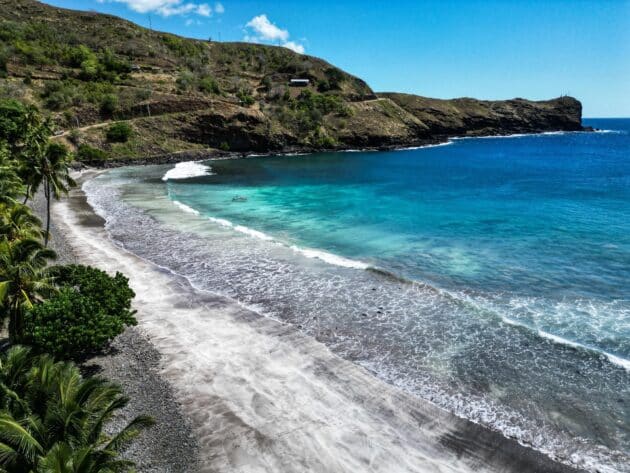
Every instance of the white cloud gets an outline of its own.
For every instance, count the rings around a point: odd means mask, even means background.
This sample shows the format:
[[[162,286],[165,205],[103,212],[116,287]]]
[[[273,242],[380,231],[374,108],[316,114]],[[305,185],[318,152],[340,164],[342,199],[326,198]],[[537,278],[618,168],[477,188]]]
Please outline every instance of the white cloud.
[[[297,53],[302,54],[304,54],[305,50],[304,46],[293,41],[288,41],[284,43],[281,45],[292,50]]]
[[[186,2],[183,0],[97,0],[99,3],[112,2],[125,4],[131,9],[139,13],[156,13],[162,16],[167,17],[177,15],[183,15],[194,14],[206,17],[211,17],[213,10],[208,3],[203,3],[200,4],[192,2]],[[222,4],[216,4],[216,13],[223,13],[225,10]]]
[[[202,16],[209,17],[212,15],[212,10],[209,5],[205,4],[202,4],[197,6],[196,12],[197,14]]]
[[[225,12],[225,9],[221,2],[217,2],[215,5],[214,9],[217,14],[221,14]]]
[[[265,13],[255,17],[246,24],[246,26],[252,29],[261,39],[270,41],[279,40],[286,41],[289,36],[289,31],[281,29],[269,21]]]
[[[294,41],[289,40],[290,35],[288,31],[277,26],[269,20],[266,14],[261,14],[251,19],[246,25],[247,30],[244,37],[244,41],[258,43],[266,42],[283,46],[288,48],[298,53],[303,54],[305,50],[304,46]]]

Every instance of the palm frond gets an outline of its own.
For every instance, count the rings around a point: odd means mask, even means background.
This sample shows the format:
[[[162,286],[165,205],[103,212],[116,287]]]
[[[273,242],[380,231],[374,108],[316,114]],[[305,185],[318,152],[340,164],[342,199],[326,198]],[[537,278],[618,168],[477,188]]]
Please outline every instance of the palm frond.
[[[130,442],[134,439],[145,429],[155,425],[155,420],[149,416],[138,416],[133,420],[123,429],[111,439],[109,443],[105,446],[105,450],[110,451],[117,452],[129,445]]]

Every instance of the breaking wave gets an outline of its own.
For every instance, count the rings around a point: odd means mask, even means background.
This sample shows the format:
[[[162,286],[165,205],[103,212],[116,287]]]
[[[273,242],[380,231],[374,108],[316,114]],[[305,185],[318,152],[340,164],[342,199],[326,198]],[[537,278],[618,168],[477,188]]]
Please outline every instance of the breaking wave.
[[[176,164],[175,167],[166,172],[162,178],[162,181],[187,179],[195,177],[214,175],[211,170],[211,167],[197,162],[182,162]]]

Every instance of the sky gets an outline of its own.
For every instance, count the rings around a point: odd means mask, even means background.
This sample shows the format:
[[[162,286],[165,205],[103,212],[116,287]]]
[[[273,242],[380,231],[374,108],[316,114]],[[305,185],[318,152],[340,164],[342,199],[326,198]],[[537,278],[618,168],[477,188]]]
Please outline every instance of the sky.
[[[568,94],[582,100],[584,117],[630,117],[630,0],[415,0],[380,1],[338,0],[289,1],[285,0],[72,0],[45,0],[50,4],[62,7],[105,12],[126,18],[141,25],[190,37],[227,41],[247,41],[282,45],[298,52],[320,57],[365,80],[374,90],[404,92],[439,98],[472,97],[483,99],[503,99],[520,97],[537,100]]]

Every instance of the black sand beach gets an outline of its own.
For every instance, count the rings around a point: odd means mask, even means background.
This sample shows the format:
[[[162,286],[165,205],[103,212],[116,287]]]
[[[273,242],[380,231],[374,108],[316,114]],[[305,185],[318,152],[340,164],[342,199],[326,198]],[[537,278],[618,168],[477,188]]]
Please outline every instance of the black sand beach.
[[[101,218],[95,215],[81,190],[74,190],[69,198],[54,205],[53,245],[62,260],[94,265],[109,271],[124,271],[136,293],[139,325],[116,339],[112,352],[89,362],[105,375],[122,384],[132,399],[126,415],[145,413],[155,416],[157,424],[129,453],[143,472],[200,471],[408,472],[450,471],[535,472],[569,472],[574,470],[493,431],[454,416],[426,402],[407,395],[373,377],[368,372],[332,354],[327,348],[288,325],[264,318],[226,298],[194,290],[188,282],[115,246],[107,237]],[[89,179],[94,173],[87,172],[80,179]]]

